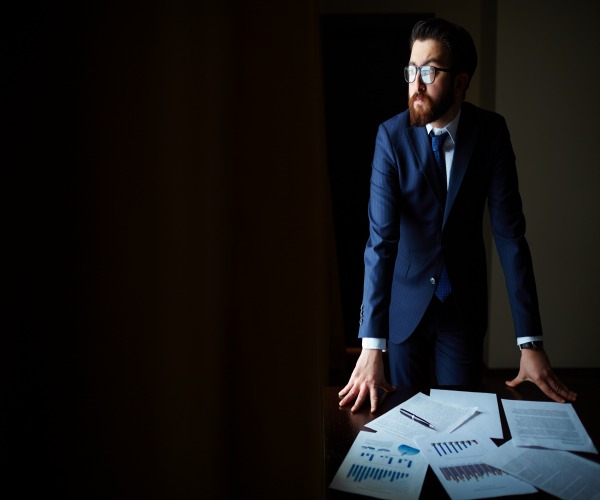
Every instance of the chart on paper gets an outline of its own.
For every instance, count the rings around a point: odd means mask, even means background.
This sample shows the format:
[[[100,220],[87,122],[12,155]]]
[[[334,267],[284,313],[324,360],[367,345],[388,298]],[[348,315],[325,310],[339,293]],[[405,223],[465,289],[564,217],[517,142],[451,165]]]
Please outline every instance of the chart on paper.
[[[486,463],[485,457],[497,448],[494,442],[489,437],[452,433],[438,435],[436,439],[421,437],[416,440],[418,446],[426,458],[435,474],[452,500],[463,500],[475,498],[487,498],[536,492],[535,488],[497,468]]]
[[[410,476],[409,471],[403,472],[376,467],[365,466],[358,464],[352,464],[348,473],[347,477],[356,482],[373,481],[387,481],[392,482],[401,480]]]
[[[420,450],[397,439],[393,436],[383,434],[360,431],[353,444],[337,472],[330,486],[332,488],[382,499],[397,498],[418,500],[428,465]]]
[[[444,442],[432,442],[431,446],[440,457],[445,456],[458,455],[473,447],[474,448],[479,445],[478,441],[474,439],[464,440]],[[469,451],[475,451],[473,449]]]
[[[410,477],[410,473],[413,462],[413,459],[399,457],[386,448],[377,450],[365,449],[370,447],[363,446],[360,455],[363,461],[359,463],[352,463],[348,472],[347,477],[356,482],[373,481],[388,481],[392,482],[401,480]]]
[[[458,482],[463,481],[468,481],[472,480],[479,481],[496,476],[500,476],[504,473],[501,470],[485,464],[466,464],[462,465],[439,467],[439,469],[447,481],[454,481]]]

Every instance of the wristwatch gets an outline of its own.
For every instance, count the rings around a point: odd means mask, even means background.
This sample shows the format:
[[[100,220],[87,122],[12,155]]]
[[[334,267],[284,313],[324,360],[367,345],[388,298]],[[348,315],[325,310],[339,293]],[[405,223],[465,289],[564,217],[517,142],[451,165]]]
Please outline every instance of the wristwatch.
[[[519,344],[519,349],[521,350],[526,349],[530,349],[538,351],[543,351],[543,341],[531,341],[521,344]]]

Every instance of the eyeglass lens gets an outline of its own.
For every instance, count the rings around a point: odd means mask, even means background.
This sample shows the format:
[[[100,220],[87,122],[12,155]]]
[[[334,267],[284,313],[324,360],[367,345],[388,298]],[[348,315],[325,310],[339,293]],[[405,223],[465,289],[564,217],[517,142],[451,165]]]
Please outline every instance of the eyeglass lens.
[[[421,70],[420,71],[421,79],[424,84],[431,84],[435,79],[435,68],[431,66],[424,66],[420,67],[412,66],[408,66],[404,68],[405,80],[409,83],[413,83],[417,75],[417,71]]]

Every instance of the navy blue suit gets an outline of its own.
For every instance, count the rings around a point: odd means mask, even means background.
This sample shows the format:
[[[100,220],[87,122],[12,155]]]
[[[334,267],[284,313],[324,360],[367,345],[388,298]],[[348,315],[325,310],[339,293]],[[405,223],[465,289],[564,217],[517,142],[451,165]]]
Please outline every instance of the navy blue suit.
[[[482,339],[487,330],[488,312],[487,268],[483,231],[484,208],[487,201],[493,235],[503,269],[517,337],[542,334],[535,282],[530,251],[525,238],[525,221],[519,192],[515,158],[505,120],[499,115],[463,102],[456,137],[454,155],[445,206],[441,202],[440,183],[433,173],[436,166],[426,128],[410,126],[408,110],[379,125],[372,167],[369,207],[370,232],[364,255],[365,269],[363,299],[359,337],[387,338],[391,343],[401,343],[415,331],[432,300],[436,285],[445,262],[452,285],[452,300],[464,329],[468,334]]]

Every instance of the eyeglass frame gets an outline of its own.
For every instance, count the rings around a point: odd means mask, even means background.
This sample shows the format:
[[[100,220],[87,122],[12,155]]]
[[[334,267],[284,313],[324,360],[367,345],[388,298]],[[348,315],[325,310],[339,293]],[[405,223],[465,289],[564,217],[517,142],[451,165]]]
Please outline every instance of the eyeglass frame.
[[[404,78],[407,83],[413,83],[417,78],[417,73],[421,81],[424,85],[429,85],[434,83],[437,75],[436,74],[437,71],[452,73],[455,70],[444,68],[440,68],[435,66],[429,65],[419,66],[413,65],[409,65],[404,67]],[[433,68],[433,78],[431,82],[427,83],[423,81],[421,70],[423,68]],[[415,69],[415,78],[411,81],[408,80],[407,75],[408,68],[412,67],[416,68]]]

